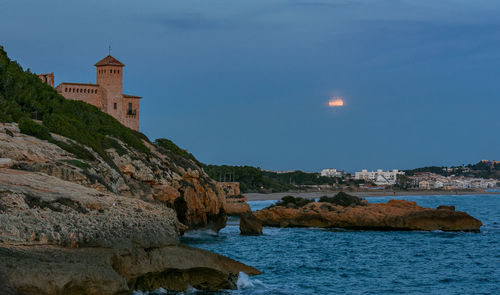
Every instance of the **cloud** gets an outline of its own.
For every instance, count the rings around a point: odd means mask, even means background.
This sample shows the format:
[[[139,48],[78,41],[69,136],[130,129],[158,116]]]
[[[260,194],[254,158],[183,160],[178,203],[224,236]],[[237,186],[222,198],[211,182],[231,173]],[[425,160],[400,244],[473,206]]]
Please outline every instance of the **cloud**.
[[[233,19],[223,18],[209,18],[199,13],[184,13],[178,14],[164,15],[156,18],[158,23],[166,27],[171,29],[188,31],[195,30],[222,30],[234,28],[240,25],[237,21]]]

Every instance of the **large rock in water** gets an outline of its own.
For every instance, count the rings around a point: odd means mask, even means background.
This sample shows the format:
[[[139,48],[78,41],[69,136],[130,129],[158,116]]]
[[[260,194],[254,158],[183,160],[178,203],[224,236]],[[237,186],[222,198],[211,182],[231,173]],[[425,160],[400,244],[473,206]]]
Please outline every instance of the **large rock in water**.
[[[261,221],[251,212],[247,212],[240,215],[240,222],[239,226],[240,232],[243,235],[261,235],[262,233],[262,228],[263,226]]]
[[[188,285],[204,290],[234,289],[239,271],[251,274],[259,274],[258,270],[217,254],[179,244],[178,235],[185,227],[177,220],[175,211],[161,204],[155,204],[102,192],[40,173],[0,168],[0,288],[1,292],[11,290],[21,294],[92,294],[98,295],[130,294],[134,289],[153,290],[161,287],[179,291],[187,290]]]
[[[150,202],[160,202],[176,211],[179,221],[189,229],[208,228],[217,231],[225,226],[226,222],[225,203],[225,194],[196,162],[165,150],[143,139],[144,143],[152,153],[142,153],[128,146],[117,139],[109,137],[109,140],[115,143],[115,147],[105,150],[108,158],[104,159],[98,154],[89,148],[59,135],[51,134],[54,138],[69,145],[75,145],[87,150],[96,160],[80,159],[53,143],[20,133],[18,125],[14,123],[0,123],[0,158],[4,158],[0,166],[9,167],[13,165],[16,169],[35,172],[41,172],[68,181],[94,188],[103,193],[108,193],[142,200]]]
[[[436,209],[426,208],[419,206],[414,202],[402,200],[391,200],[386,204],[371,204],[367,202],[359,206],[350,206],[346,207],[325,202],[313,202],[298,208],[289,208],[282,206],[275,206],[254,212],[255,216],[262,221],[264,226],[289,227],[308,227],[339,228],[369,230],[421,230],[430,231],[434,230],[453,231],[479,231],[483,223],[464,212],[458,212],[447,206]]]

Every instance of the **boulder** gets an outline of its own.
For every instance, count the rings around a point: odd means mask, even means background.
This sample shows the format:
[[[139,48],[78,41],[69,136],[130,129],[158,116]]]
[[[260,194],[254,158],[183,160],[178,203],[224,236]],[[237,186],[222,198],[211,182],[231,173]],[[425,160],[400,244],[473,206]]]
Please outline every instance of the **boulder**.
[[[254,212],[255,216],[266,226],[285,227],[312,227],[358,229],[363,230],[421,230],[430,231],[434,230],[453,231],[479,231],[482,223],[466,213],[452,210],[452,206],[435,209],[421,207],[414,202],[410,202],[403,200],[391,200],[386,204],[373,204],[366,202],[357,206],[345,206],[324,202],[315,202],[309,203],[299,208],[290,208],[283,206],[274,206]]]
[[[245,212],[247,213],[242,213],[240,216],[240,222],[239,226],[241,235],[261,235],[262,233],[262,229],[263,225],[261,220],[260,220],[251,212]]]

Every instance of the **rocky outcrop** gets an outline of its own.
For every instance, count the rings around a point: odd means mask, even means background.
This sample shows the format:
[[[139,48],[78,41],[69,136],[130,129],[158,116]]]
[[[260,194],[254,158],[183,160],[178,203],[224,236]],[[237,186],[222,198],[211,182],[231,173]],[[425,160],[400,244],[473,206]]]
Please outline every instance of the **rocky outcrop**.
[[[250,206],[248,205],[246,196],[241,195],[240,186],[240,182],[217,182],[217,186],[224,194],[226,196],[224,209],[225,209],[226,214],[236,216],[246,212],[251,212]]]
[[[386,204],[372,204],[365,201],[363,205],[345,207],[326,202],[311,202],[299,208],[289,208],[282,206],[273,206],[253,213],[265,226],[286,227],[308,227],[339,228],[369,230],[424,230],[429,231],[433,230],[454,231],[479,231],[483,223],[464,212],[459,212],[447,206],[436,209],[426,208],[419,206],[414,202],[402,200],[391,200]]]
[[[247,197],[245,196],[239,195],[233,196],[231,195],[226,197],[225,210],[228,215],[231,215],[238,216],[244,213],[250,213],[251,209],[248,203],[247,202]]]
[[[240,215],[240,222],[239,227],[241,236],[242,235],[261,235],[262,233],[262,227],[263,229],[262,221],[257,218],[252,212],[247,212]]]
[[[113,142],[115,147],[107,150],[107,160],[101,157],[91,149],[59,135],[52,134],[52,137],[69,145],[74,145],[85,150],[92,155],[95,160],[82,159],[50,142],[20,133],[17,124],[0,124],[0,158],[5,158],[0,165],[26,171],[39,172],[95,189],[103,193],[109,193],[150,202],[160,202],[175,210],[180,221],[190,229],[209,228],[216,231],[225,226],[226,219],[225,206],[225,194],[207,174],[192,160],[162,149],[144,139],[144,142],[152,153],[143,153],[131,148],[115,138],[108,138]]]
[[[13,290],[17,293],[27,294],[129,294],[135,289],[152,290],[161,287],[178,291],[185,291],[188,285],[204,290],[234,289],[239,271],[249,274],[259,274],[257,270],[228,258],[202,250],[180,245],[178,236],[185,226],[177,220],[175,211],[161,203],[155,204],[132,198],[125,198],[109,193],[105,193],[38,172],[21,171],[1,168],[0,173],[0,283],[7,286],[3,290]]]

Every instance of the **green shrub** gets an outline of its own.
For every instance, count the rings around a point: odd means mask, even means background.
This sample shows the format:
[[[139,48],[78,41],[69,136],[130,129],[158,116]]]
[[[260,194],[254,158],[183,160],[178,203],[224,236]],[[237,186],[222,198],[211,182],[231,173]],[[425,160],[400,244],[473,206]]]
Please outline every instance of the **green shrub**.
[[[66,160],[66,162],[74,166],[78,167],[82,169],[86,169],[90,168],[90,165],[88,164],[75,159],[71,159],[73,160]]]
[[[168,151],[174,154],[182,157],[185,158],[193,160],[197,164],[201,165],[201,164],[192,154],[176,145],[175,143],[168,139],[162,138],[160,138],[155,140],[155,145],[159,147],[165,151]]]
[[[109,148],[115,145],[106,137],[113,136],[127,145],[143,153],[150,153],[149,149],[143,144],[144,135],[127,128],[111,116],[101,111],[96,107],[80,101],[68,100],[63,97],[52,87],[43,83],[38,77],[28,71],[24,71],[18,63],[9,59],[5,51],[0,46],[0,122],[19,122],[22,132],[43,139],[50,139],[49,131],[67,137],[91,148],[109,162],[105,149]],[[43,121],[43,127],[28,119],[29,117]],[[73,151],[79,148],[70,147]]]
[[[90,161],[94,161],[95,159],[94,155],[88,150],[82,146],[79,145],[74,143],[67,143],[62,141],[54,140],[56,139],[52,139],[48,141],[50,142],[69,152],[77,157],[77,158]]]
[[[276,206],[282,206],[292,208],[299,208],[304,206],[312,202],[314,202],[314,200],[300,197],[288,196],[283,196],[280,201],[276,203]]]
[[[52,137],[51,136],[47,128],[26,117],[22,117],[19,121],[19,128],[21,132],[22,133],[36,137],[43,140],[48,140]]]
[[[362,202],[362,199],[355,196],[353,196],[343,192],[339,192],[333,197],[324,196],[320,197],[319,202],[325,202],[329,203],[346,207],[351,206],[363,206],[366,204]]]
[[[5,131],[7,135],[11,136],[9,137],[14,137],[14,136],[13,132],[6,128],[4,128]]]

